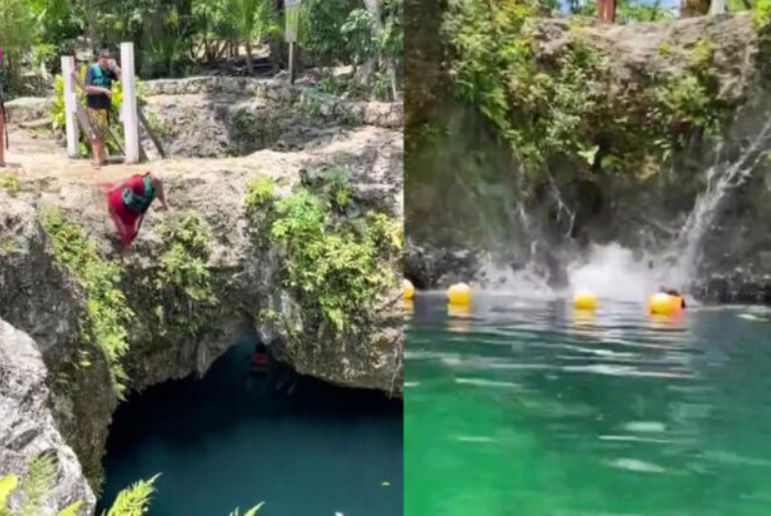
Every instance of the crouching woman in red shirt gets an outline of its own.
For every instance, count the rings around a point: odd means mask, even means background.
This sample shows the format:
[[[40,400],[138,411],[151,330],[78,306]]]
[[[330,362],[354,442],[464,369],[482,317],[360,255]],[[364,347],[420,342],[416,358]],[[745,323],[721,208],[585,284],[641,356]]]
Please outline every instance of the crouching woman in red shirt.
[[[136,174],[118,186],[112,185],[107,187],[107,198],[109,212],[120,235],[121,240],[126,247],[130,246],[138,233],[145,214],[155,199],[159,199],[164,209],[168,210],[163,185],[161,181],[149,172],[143,175]]]

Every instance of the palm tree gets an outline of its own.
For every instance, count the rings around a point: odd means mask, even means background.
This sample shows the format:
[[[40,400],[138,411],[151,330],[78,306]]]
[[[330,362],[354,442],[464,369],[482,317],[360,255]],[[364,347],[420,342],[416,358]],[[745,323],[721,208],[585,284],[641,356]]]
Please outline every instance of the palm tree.
[[[265,43],[268,37],[279,31],[278,18],[274,3],[270,0],[230,0],[228,9],[230,22],[236,40],[245,44],[247,55],[247,68],[250,75],[253,70],[253,49],[255,44],[259,45]]]

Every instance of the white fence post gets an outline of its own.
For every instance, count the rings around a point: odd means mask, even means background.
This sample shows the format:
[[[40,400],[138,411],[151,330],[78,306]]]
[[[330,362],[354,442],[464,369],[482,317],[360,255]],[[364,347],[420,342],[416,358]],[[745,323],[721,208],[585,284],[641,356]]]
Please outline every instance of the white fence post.
[[[132,42],[125,42],[121,44],[121,60],[120,65],[122,73],[123,97],[123,101],[121,109],[121,118],[124,126],[125,144],[125,162],[131,164],[139,162],[139,145],[138,122],[135,80],[134,51],[134,46]]]
[[[726,7],[725,0],[712,0],[710,7],[710,15],[722,14],[726,12]]]
[[[75,82],[72,75],[75,70],[75,65],[74,56],[61,56],[61,63],[62,73],[64,88],[65,120],[66,124],[67,153],[68,157],[73,158],[79,157],[79,129],[76,115],[78,98],[75,91]]]

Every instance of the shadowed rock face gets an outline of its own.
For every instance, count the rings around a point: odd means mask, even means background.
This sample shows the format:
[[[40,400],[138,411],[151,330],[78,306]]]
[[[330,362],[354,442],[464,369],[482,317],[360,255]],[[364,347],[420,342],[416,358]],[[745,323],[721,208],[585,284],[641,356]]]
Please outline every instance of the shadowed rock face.
[[[269,177],[277,183],[279,197],[287,195],[300,182],[313,191],[330,172],[344,170],[353,194],[347,217],[378,211],[397,221],[402,219],[402,132],[367,125],[354,130],[345,130],[328,141],[302,152],[259,152],[246,157],[223,160],[175,160],[151,165],[164,183],[172,210],[165,212],[152,207],[130,251],[121,250],[97,183],[118,180],[147,167],[106,166],[97,177],[80,163],[63,163],[59,169],[41,167],[17,172],[22,186],[16,197],[0,186],[0,317],[33,336],[49,371],[40,373],[51,390],[52,415],[67,443],[74,448],[90,481],[99,478],[108,425],[117,400],[111,388],[108,364],[98,345],[83,335],[87,298],[77,277],[59,263],[41,223],[41,213],[53,206],[79,227],[104,259],[119,263],[122,273],[120,286],[136,315],[127,327],[130,349],[123,361],[132,389],[140,390],[157,383],[204,371],[247,331],[257,330],[276,356],[297,371],[341,386],[382,390],[400,397],[402,384],[402,314],[397,280],[393,292],[384,292],[378,312],[371,315],[372,325],[356,337],[341,337],[307,313],[283,281],[284,256],[274,243],[258,245],[243,206],[248,184],[255,178]],[[145,302],[146,279],[157,272],[165,243],[161,227],[172,226],[188,213],[194,213],[211,239],[206,266],[211,274],[215,304],[205,325],[192,331],[180,324],[159,328],[152,307]],[[388,259],[381,266],[401,278],[401,263]],[[88,356],[88,366],[80,364],[84,350]]]
[[[92,511],[95,505],[95,497],[84,477],[76,455],[60,434],[51,411],[53,399],[47,384],[47,370],[37,346],[29,336],[0,319],[0,477],[12,474],[22,479],[26,473],[30,459],[44,454],[52,458],[55,466],[55,486],[45,504],[46,514],[54,513],[77,501],[83,501],[85,510]],[[11,500],[11,508],[18,506],[18,493]]]

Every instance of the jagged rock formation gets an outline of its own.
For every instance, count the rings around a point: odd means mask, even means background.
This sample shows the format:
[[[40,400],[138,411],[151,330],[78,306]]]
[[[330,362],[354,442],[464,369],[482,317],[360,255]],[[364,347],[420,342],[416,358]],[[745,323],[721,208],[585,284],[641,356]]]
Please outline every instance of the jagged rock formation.
[[[65,442],[56,426],[51,410],[52,401],[50,391],[47,385],[47,370],[37,346],[29,336],[0,319],[0,477],[11,474],[22,477],[27,474],[30,459],[44,455],[52,457],[56,469],[54,488],[46,500],[46,513],[53,513],[77,501],[82,501],[86,510],[92,510],[95,505],[95,496],[82,474],[80,465],[74,452]],[[11,500],[11,508],[19,501],[13,496]]]

